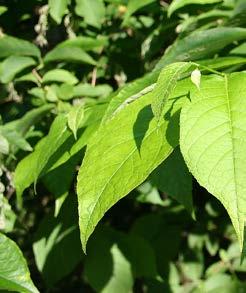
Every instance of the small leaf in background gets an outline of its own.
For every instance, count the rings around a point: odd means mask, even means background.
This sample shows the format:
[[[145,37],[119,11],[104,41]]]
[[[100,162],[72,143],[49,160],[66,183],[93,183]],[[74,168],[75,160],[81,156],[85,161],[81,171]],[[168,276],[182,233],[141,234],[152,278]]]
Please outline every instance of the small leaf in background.
[[[40,52],[38,48],[33,44],[25,40],[19,39],[11,36],[5,35],[0,37],[0,58],[8,57],[13,55],[24,56],[31,56],[35,57],[40,58]]]
[[[236,232],[237,237],[241,248],[243,247],[246,209],[244,197],[244,191],[246,179],[246,175],[244,166],[246,150],[245,148],[246,134],[245,126],[246,116],[244,110],[246,106],[244,97],[246,90],[246,76],[245,72],[222,76],[202,77],[200,91],[196,87],[190,88],[190,94],[191,102],[187,103],[181,112],[180,133],[180,144],[182,153],[190,171],[201,185],[222,202],[230,217]]]
[[[169,157],[160,165],[156,168],[150,176],[151,182],[160,190],[171,197],[176,200],[185,207],[190,214],[194,216],[193,213],[192,184],[192,177],[188,170],[186,166],[183,158],[178,146]]]
[[[42,82],[45,83],[56,82],[60,82],[69,84],[73,85],[77,83],[78,81],[78,80],[73,74],[66,70],[62,69],[55,69],[48,71],[43,77]]]
[[[173,0],[170,5],[168,9],[168,13],[169,17],[177,10],[185,6],[195,4],[195,5],[199,5],[214,4],[224,1],[222,0]]]
[[[108,45],[108,37],[104,36],[99,36],[96,38],[87,37],[83,36],[78,36],[78,37],[71,39],[66,40],[60,43],[59,43],[58,47],[78,47],[86,51],[93,51],[97,52],[103,48],[104,46]]]
[[[45,55],[44,60],[45,63],[63,61],[79,63],[84,63],[92,65],[96,65],[96,61],[87,53],[82,49],[79,47],[75,47],[70,46],[72,47],[57,47],[50,51]]]
[[[62,19],[65,14],[67,10],[67,6],[70,1],[71,0],[49,0],[48,2],[49,8],[49,12],[53,19],[59,24],[61,23]]]
[[[84,105],[76,105],[78,106],[74,106],[70,112],[68,114],[68,125],[71,130],[73,133],[76,140],[77,140],[77,131],[81,125],[81,124],[84,119]]]
[[[79,84],[75,86],[74,87],[73,93],[74,97],[80,97],[78,96],[85,97],[91,97],[108,96],[112,91],[112,87],[107,84],[102,84],[94,86],[90,84],[86,83],[82,83],[84,84]]]
[[[9,153],[9,143],[7,139],[2,135],[0,133],[0,153],[5,154],[5,155]]]
[[[164,54],[157,64],[155,69],[160,69],[171,63],[179,61],[191,61],[209,57],[212,56],[220,50],[229,45],[235,41],[243,40],[246,39],[246,28],[222,27],[201,31],[196,31],[182,39],[178,39]]]
[[[73,93],[74,91],[74,87],[70,84],[64,83],[62,84],[58,87],[56,87],[56,93],[59,99],[66,101],[72,99],[74,97]]]
[[[75,10],[76,14],[84,18],[85,23],[100,29],[104,20],[105,14],[105,6],[103,1],[101,0],[76,0],[76,5]]]
[[[154,114],[158,122],[159,122],[163,114],[163,110],[172,92],[177,84],[178,80],[182,77],[180,76],[185,73],[191,67],[191,63],[180,62],[179,63],[175,63],[171,64],[163,69],[160,74],[157,81],[156,85],[152,92],[153,99],[151,107]]]
[[[1,63],[0,70],[0,79],[2,83],[7,83],[14,79],[15,75],[19,73],[23,70],[27,68],[36,64],[35,60],[34,59],[30,57],[18,56],[10,56]]]
[[[0,260],[1,264],[0,269],[0,289],[10,291],[14,291],[26,293],[38,293],[37,289],[34,285],[30,277],[30,274],[25,260],[20,250],[14,241],[5,236],[4,234],[0,233]]]
[[[136,11],[149,4],[156,2],[156,0],[140,0],[142,1],[136,0],[129,0],[127,5],[126,12],[124,16],[124,19],[122,24],[123,26],[126,25],[131,15],[135,13]]]

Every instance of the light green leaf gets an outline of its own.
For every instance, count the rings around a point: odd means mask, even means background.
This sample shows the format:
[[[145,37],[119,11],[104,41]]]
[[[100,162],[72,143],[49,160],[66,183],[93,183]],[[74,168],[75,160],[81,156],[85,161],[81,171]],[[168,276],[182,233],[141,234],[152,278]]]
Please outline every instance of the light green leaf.
[[[71,62],[81,63],[85,63],[93,65],[96,65],[96,61],[87,53],[82,49],[78,47],[73,46],[75,47],[69,46],[71,47],[57,47],[52,50],[45,55],[44,60],[45,63],[62,61]]]
[[[40,58],[40,52],[38,48],[33,44],[27,41],[10,36],[6,35],[2,36],[4,37],[0,37],[0,58],[8,57],[14,55],[31,56],[35,57]]]
[[[242,65],[246,63],[246,59],[245,57],[230,56],[226,57],[222,57],[211,59],[207,59],[199,61],[196,63],[207,66],[212,69],[221,69],[236,65]]]
[[[177,10],[185,6],[194,4],[199,5],[205,5],[218,3],[224,1],[222,0],[173,0],[168,9],[168,15],[170,16]]]
[[[30,274],[25,260],[20,250],[13,240],[11,240],[7,237],[4,234],[0,233],[0,260],[1,264],[0,269],[0,289],[19,292],[28,293],[38,293],[37,289],[34,285],[30,277]]]
[[[49,0],[48,2],[49,8],[49,12],[53,19],[59,24],[61,23],[62,19],[62,18],[65,14],[67,10],[67,6],[69,2],[69,0]]]
[[[72,132],[73,132],[75,139],[77,139],[77,131],[81,125],[81,124],[84,119],[84,105],[77,105],[79,106],[74,106],[70,112],[68,114],[68,125]]]
[[[101,0],[76,0],[76,5],[75,10],[76,14],[84,18],[85,23],[86,23],[93,26],[97,28],[101,28],[101,26],[104,20],[105,14],[105,6],[103,1]]]
[[[0,153],[4,154],[8,154],[9,152],[9,143],[7,139],[0,133]]]
[[[36,63],[34,59],[30,57],[18,56],[10,56],[2,62],[0,69],[0,79],[2,83],[7,83],[14,79],[15,75],[17,74],[28,67],[35,65]]]
[[[182,74],[183,74],[191,67],[191,63],[180,62],[179,63],[175,63],[171,64],[163,69],[160,74],[158,78],[157,83],[155,87],[152,92],[153,97],[153,101],[151,106],[154,114],[157,120],[160,121],[161,118],[163,114],[163,110],[167,101],[175,87]]]
[[[221,76],[202,77],[201,82],[200,91],[194,85],[190,89],[190,95],[191,101],[182,109],[181,118],[180,144],[182,153],[187,164],[191,172],[200,184],[221,201],[228,213],[231,219],[242,249],[243,243],[244,229],[246,210],[244,195],[246,176],[244,164],[246,159],[246,131],[245,127],[246,115],[244,109],[246,106],[246,99],[244,98],[246,91],[246,73],[242,72],[229,75]]]
[[[62,82],[73,85],[77,83],[78,81],[78,80],[73,74],[66,70],[62,69],[55,69],[48,71],[43,77],[43,83],[56,82]]]
[[[186,98],[174,99],[177,97],[184,96],[189,92],[187,87],[191,80],[185,80],[180,82],[180,86],[177,86],[172,96],[173,100],[169,100],[166,106],[169,111],[165,118],[158,124],[152,113],[151,109],[152,95],[148,94],[139,99],[120,112],[109,122],[101,126],[93,140],[88,146],[86,154],[79,172],[78,178],[77,189],[79,205],[80,225],[82,245],[85,250],[87,240],[93,231],[99,220],[103,217],[104,213],[118,201],[146,179],[151,172],[165,159],[169,156],[173,149],[178,143],[178,125],[179,109]]]
[[[188,170],[186,166],[183,158],[178,147],[173,152],[162,164],[158,166],[150,176],[151,182],[160,190],[170,196],[176,200],[186,208],[191,215],[193,212],[192,185],[192,177]]]
[[[246,42],[243,43],[232,50],[230,52],[231,55],[240,55],[245,56],[246,54]]]
[[[145,6],[154,2],[156,2],[156,0],[140,0],[142,1],[136,0],[129,0],[127,7],[126,14],[125,12],[123,23],[122,25],[126,25],[128,20],[129,20],[130,16],[136,12],[138,10]]]
[[[219,28],[215,28],[203,31],[196,31],[193,33],[182,39],[178,39],[165,53],[156,65],[155,69],[160,69],[169,64],[174,62],[181,61],[187,61],[198,60],[204,58],[208,58],[216,53],[228,45],[229,45],[235,41],[246,39],[246,29],[242,28],[221,27]]]

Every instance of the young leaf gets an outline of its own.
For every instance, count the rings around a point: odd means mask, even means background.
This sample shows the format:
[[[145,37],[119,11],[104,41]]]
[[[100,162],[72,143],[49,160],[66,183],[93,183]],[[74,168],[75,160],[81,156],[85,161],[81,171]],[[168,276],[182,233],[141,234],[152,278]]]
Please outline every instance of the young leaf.
[[[220,2],[224,1],[222,0],[173,0],[168,9],[168,15],[170,16],[177,10],[187,5],[195,4],[198,5],[214,4]]]
[[[163,69],[160,74],[158,78],[157,83],[153,91],[152,90],[153,100],[151,107],[154,114],[157,120],[160,121],[161,118],[163,114],[163,110],[167,101],[175,87],[182,74],[186,72],[191,66],[191,63],[180,62],[179,63],[175,63],[171,64]]]
[[[49,0],[48,4],[49,6],[49,12],[53,19],[59,24],[61,23],[62,19],[62,18],[65,14],[67,9],[67,6],[69,2],[69,0]]]
[[[75,10],[76,14],[84,18],[85,23],[86,23],[100,29],[105,16],[105,6],[103,1],[101,0],[76,0],[76,5]]]
[[[165,53],[161,59],[160,59],[155,68],[160,69],[169,64],[174,62],[181,61],[185,61],[198,60],[203,58],[207,58],[214,55],[217,52],[233,42],[241,40],[246,39],[246,29],[242,28],[226,27],[220,27],[202,31],[196,31],[193,33],[182,39],[178,39]]]
[[[34,285],[30,277],[30,274],[25,260],[20,250],[14,241],[5,236],[4,234],[0,233],[0,264],[1,262],[0,271],[0,289],[10,291],[14,291],[26,293],[38,293],[37,289]]]
[[[68,125],[71,130],[73,133],[76,140],[77,140],[77,130],[81,127],[81,123],[84,119],[84,105],[77,105],[79,106],[74,106],[70,112],[68,114]]]
[[[220,200],[226,209],[231,219],[242,249],[243,243],[246,211],[245,200],[245,191],[246,174],[245,170],[246,150],[246,130],[245,126],[246,118],[246,99],[244,98],[246,90],[246,73],[242,72],[229,75],[222,76],[213,76],[201,79],[200,91],[194,86],[191,87],[190,95],[191,101],[182,110],[181,115],[180,144],[182,153],[187,164],[190,170],[197,180],[203,186],[212,194]]]
[[[0,79],[2,83],[7,83],[11,81],[15,76],[17,74],[23,70],[27,68],[36,64],[36,62],[33,58],[29,57],[21,56],[11,56],[6,59],[5,59],[1,65],[0,70]]]
[[[78,176],[77,190],[79,205],[80,225],[82,245],[84,250],[88,239],[98,222],[103,216],[106,211],[138,185],[143,182],[154,169],[165,159],[169,156],[173,149],[178,143],[178,125],[177,121],[180,108],[188,91],[187,87],[191,80],[185,80],[180,82],[180,86],[176,88],[173,94],[173,100],[170,99],[166,106],[169,111],[165,118],[158,124],[152,113],[150,105],[152,94],[144,96],[124,109],[108,123],[101,126],[93,140],[88,146],[86,154]],[[175,99],[183,95],[185,97]],[[170,129],[172,129],[172,133],[170,137]]]
[[[61,82],[73,85],[77,83],[78,81],[78,80],[73,74],[66,70],[62,69],[55,69],[48,71],[43,77],[43,83],[56,82]]]

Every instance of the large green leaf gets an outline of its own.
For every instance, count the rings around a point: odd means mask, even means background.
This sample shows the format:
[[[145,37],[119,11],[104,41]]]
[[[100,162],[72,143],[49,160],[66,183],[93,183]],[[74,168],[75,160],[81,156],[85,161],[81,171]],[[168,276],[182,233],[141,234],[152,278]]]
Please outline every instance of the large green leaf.
[[[215,28],[203,31],[197,31],[193,33],[182,39],[178,39],[165,53],[156,66],[156,69],[159,69],[173,62],[180,61],[185,61],[198,60],[203,58],[207,58],[213,55],[222,49],[235,41],[246,39],[246,29],[241,28],[223,27]]]
[[[150,105],[152,101],[152,97],[151,93],[144,96],[128,106],[120,112],[109,122],[101,126],[94,138],[88,146],[84,160],[79,172],[77,187],[79,206],[81,238],[83,247],[85,249],[87,240],[93,231],[98,222],[103,216],[106,211],[138,185],[144,181],[147,177],[163,160],[169,156],[173,149],[178,143],[178,123],[179,111],[188,91],[189,80],[185,80],[180,82],[173,93],[172,97],[166,105],[168,111],[163,120],[159,123],[153,117]]]
[[[35,60],[34,59],[30,57],[20,56],[11,56],[9,57],[3,61],[0,67],[0,79],[2,83],[7,83],[11,81],[15,76],[17,74],[26,68],[32,66],[36,64]]]
[[[36,46],[29,42],[24,40],[13,37],[11,36],[5,35],[2,37],[0,37],[0,58],[8,57],[12,55],[16,55],[31,56],[39,58],[40,56],[40,52],[38,48]]]
[[[88,24],[100,29],[105,16],[105,9],[104,2],[101,0],[76,0],[76,4],[75,11],[77,15],[84,17],[84,21]]]
[[[49,12],[53,19],[59,24],[61,23],[62,19],[62,18],[66,12],[68,3],[69,3],[69,0],[49,0],[48,4],[49,6]]]
[[[57,47],[52,50],[45,55],[44,61],[45,63],[63,61],[81,63],[85,63],[93,65],[97,64],[96,63],[96,61],[87,53],[82,49],[79,47],[73,46],[69,46],[71,47]]]
[[[170,16],[174,12],[179,9],[187,5],[191,5],[194,4],[198,5],[213,4],[224,1],[222,0],[173,0],[168,9],[168,15]]]
[[[231,219],[241,246],[243,246],[243,240],[246,210],[245,201],[245,191],[246,174],[245,170],[246,150],[246,131],[245,127],[246,117],[246,101],[245,97],[246,89],[246,72],[241,72],[223,76],[214,76],[202,78],[200,90],[193,86],[190,90],[190,95],[191,101],[182,109],[181,118],[181,125],[180,144],[182,153],[187,164],[190,170],[197,180],[203,186],[212,194],[220,200],[226,209]]]
[[[31,280],[29,271],[25,260],[20,250],[16,244],[10,239],[4,235],[5,234],[0,233],[0,264],[1,262],[0,271],[0,289],[11,291],[27,293],[37,293],[38,291]]]

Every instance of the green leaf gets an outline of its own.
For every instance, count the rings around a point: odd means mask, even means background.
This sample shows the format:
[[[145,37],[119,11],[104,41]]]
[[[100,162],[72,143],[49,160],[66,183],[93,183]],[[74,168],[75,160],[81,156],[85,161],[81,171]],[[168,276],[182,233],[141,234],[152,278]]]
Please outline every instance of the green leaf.
[[[96,65],[96,61],[87,53],[82,49],[78,47],[73,46],[75,47],[69,46],[71,47],[57,47],[52,50],[45,55],[44,60],[45,63],[54,62],[64,61],[68,62],[85,63],[93,65]]]
[[[14,291],[26,293],[37,293],[38,291],[31,280],[29,271],[25,260],[20,250],[15,242],[6,237],[4,234],[0,233],[0,260],[1,264],[0,269],[0,289],[11,291]]]
[[[93,140],[88,146],[84,160],[79,172],[78,178],[77,189],[79,205],[80,225],[82,245],[85,250],[87,240],[93,231],[99,220],[103,217],[104,213],[118,201],[146,179],[151,172],[165,159],[169,156],[173,149],[178,143],[178,124],[179,110],[186,97],[175,99],[177,97],[184,96],[189,92],[187,87],[191,80],[185,80],[180,82],[173,93],[173,100],[170,99],[166,106],[169,111],[165,118],[158,124],[152,113],[150,105],[152,101],[152,94],[146,95],[134,102],[120,112],[111,120],[107,123],[101,126]],[[170,137],[170,130],[172,133]]]
[[[85,23],[86,23],[97,28],[101,28],[101,26],[104,20],[105,14],[105,6],[103,1],[101,0],[76,0],[76,5],[75,10],[76,14],[84,18]]]
[[[48,135],[39,141],[35,148],[34,152],[27,156],[22,160],[18,164],[15,171],[14,184],[16,188],[17,198],[20,206],[21,202],[21,198],[23,191],[40,177],[63,164],[80,151],[87,143],[99,126],[100,122],[105,110],[105,105],[98,105],[85,111],[85,121],[84,125],[88,128],[79,130],[78,140],[74,142],[74,136],[68,128],[67,121],[67,117],[64,115],[59,116],[53,121]]]
[[[155,71],[145,75],[144,77],[137,79],[130,83],[125,85],[124,87],[114,94],[114,95],[109,104],[102,122],[105,122],[110,119],[123,109],[129,105],[131,103],[149,92],[153,90],[154,84],[159,76],[160,70]]]
[[[181,61],[186,61],[197,60],[210,57],[235,41],[246,39],[246,29],[242,28],[221,27],[219,28],[215,28],[203,31],[196,31],[193,33],[182,39],[178,39],[165,53],[156,65],[155,69],[160,69],[169,64],[174,62]]]
[[[112,91],[112,87],[107,84],[102,84],[95,86],[90,85],[92,84],[85,83],[83,84],[79,84],[74,87],[73,94],[74,97],[80,96],[89,97],[108,96]]]
[[[55,69],[48,71],[43,77],[43,83],[58,82],[62,82],[73,85],[77,83],[78,81],[78,80],[73,74],[66,70],[62,69]]]
[[[190,89],[190,96],[191,100],[182,110],[181,117],[180,144],[182,153],[187,164],[191,172],[200,184],[221,201],[228,213],[231,219],[242,249],[243,244],[244,229],[246,210],[244,195],[244,191],[246,179],[246,174],[244,170],[244,163],[246,159],[246,151],[245,147],[246,135],[245,123],[246,117],[244,110],[246,103],[244,97],[246,90],[246,72],[241,72],[223,76],[213,76],[201,79],[201,86],[199,91],[194,85]]]
[[[79,128],[84,118],[84,105],[77,105],[79,106],[74,106],[70,112],[68,114],[68,125],[72,132],[73,132],[75,139],[77,139],[77,131]]]
[[[131,15],[135,13],[138,10],[145,6],[154,2],[156,2],[156,0],[140,0],[142,1],[136,0],[129,0],[127,7],[126,14],[125,12],[124,19],[122,25],[126,25]]]
[[[14,55],[31,56],[35,57],[40,58],[40,52],[38,48],[36,46],[29,42],[24,40],[13,37],[11,36],[5,35],[2,37],[0,37],[0,58],[8,57]]]
[[[49,0],[48,2],[49,8],[49,12],[53,19],[59,24],[61,23],[62,19],[65,14],[67,10],[67,6],[69,2],[69,0]]]
[[[10,56],[2,62],[0,69],[0,79],[2,83],[7,83],[14,79],[15,75],[19,73],[26,68],[27,68],[36,64],[35,60],[34,59],[30,57],[18,56]]]
[[[218,3],[224,1],[222,0],[173,0],[168,9],[168,15],[170,16],[177,10],[185,6],[194,4],[199,5],[205,5]]]
[[[9,153],[9,143],[7,139],[2,135],[0,133],[0,153],[5,154],[5,155]]]
[[[74,270],[76,266],[81,260],[83,256],[81,249],[77,219],[77,213],[76,198],[68,196],[63,205],[57,218],[54,217],[52,212],[46,215],[42,221],[36,233],[33,248],[36,263],[39,271],[41,272],[46,284],[50,287]]]
[[[160,74],[158,78],[157,83],[152,93],[153,97],[152,108],[152,110],[157,120],[160,121],[160,120],[163,115],[163,110],[167,101],[175,87],[182,74],[186,72],[191,66],[191,64],[190,63],[178,62],[180,63],[175,63],[171,64],[163,69]]]
[[[95,38],[80,36],[78,36],[78,37],[71,39],[66,40],[60,43],[59,43],[58,47],[78,47],[86,51],[90,51],[90,50],[98,52],[98,50],[107,45],[108,45],[108,38],[104,36],[99,36],[97,39]]]
[[[176,148],[173,152],[162,164],[158,166],[150,176],[150,180],[156,185],[158,189],[170,196],[176,200],[181,204],[192,214],[193,212],[192,187],[192,177],[187,168],[180,152],[179,148]]]

